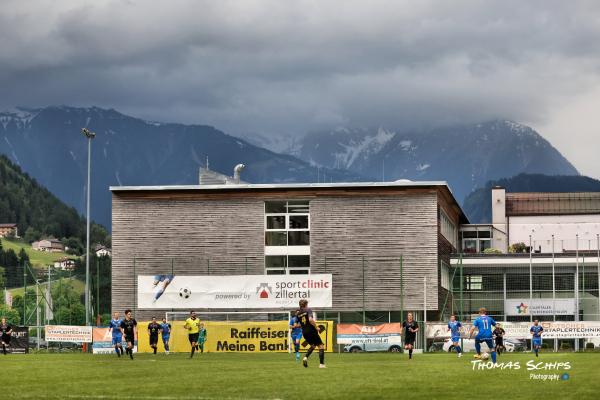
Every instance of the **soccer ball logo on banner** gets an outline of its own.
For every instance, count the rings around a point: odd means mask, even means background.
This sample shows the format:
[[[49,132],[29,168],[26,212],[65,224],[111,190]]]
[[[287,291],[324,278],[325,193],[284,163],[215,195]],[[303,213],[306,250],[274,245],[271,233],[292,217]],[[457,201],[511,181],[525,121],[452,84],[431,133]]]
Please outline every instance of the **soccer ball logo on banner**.
[[[184,299],[188,299],[191,295],[192,293],[190,289],[186,287],[184,287],[180,289],[179,296]]]

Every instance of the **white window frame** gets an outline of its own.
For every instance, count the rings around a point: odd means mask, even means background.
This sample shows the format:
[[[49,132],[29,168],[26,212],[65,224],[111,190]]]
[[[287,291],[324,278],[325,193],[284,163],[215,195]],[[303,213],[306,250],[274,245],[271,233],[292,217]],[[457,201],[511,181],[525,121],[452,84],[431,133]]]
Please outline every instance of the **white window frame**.
[[[440,231],[443,237],[447,239],[457,250],[458,248],[458,229],[456,225],[452,221],[444,211],[444,210],[440,208],[439,216],[440,222]],[[452,238],[448,237],[447,233],[449,234],[452,233]],[[447,230],[452,231],[448,233]]]
[[[443,261],[441,261],[441,265],[440,272],[441,275],[440,280],[440,286],[446,290],[450,290],[451,282],[451,278],[450,269],[447,263]]]
[[[310,263],[310,245],[289,245],[289,241],[288,232],[308,232],[310,236],[311,223],[310,210],[310,200],[293,200],[294,201],[305,201],[309,204],[309,213],[292,213],[288,212],[284,213],[279,212],[275,213],[266,213],[266,203],[270,201],[284,201],[278,200],[265,200],[265,211],[264,222],[265,242],[266,242],[266,232],[286,232],[286,246],[264,246],[265,268],[265,275],[269,271],[281,271],[281,269],[271,268],[266,268],[266,256],[286,256],[285,274],[289,274],[291,270],[298,271],[306,271],[306,274],[310,274],[311,269],[309,264],[308,268],[302,267],[289,268],[289,256],[297,256],[295,255],[309,256]],[[285,229],[268,229],[267,219],[273,216],[285,217]],[[293,216],[303,216],[307,217],[308,224],[308,228],[300,228],[290,229],[290,218]],[[292,200],[285,200],[286,206],[286,210],[288,210],[288,202]]]

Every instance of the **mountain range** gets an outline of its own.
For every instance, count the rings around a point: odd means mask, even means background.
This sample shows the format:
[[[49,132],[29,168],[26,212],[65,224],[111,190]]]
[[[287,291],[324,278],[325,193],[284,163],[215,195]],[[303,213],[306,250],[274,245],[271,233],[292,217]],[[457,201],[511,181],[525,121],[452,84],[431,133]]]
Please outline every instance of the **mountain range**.
[[[577,170],[547,141],[531,128],[511,121],[497,120],[478,124],[454,126],[423,131],[339,128],[295,138],[285,146],[281,138],[275,140],[257,135],[244,139],[229,135],[211,126],[156,122],[128,116],[112,109],[53,106],[38,109],[20,108],[0,113],[0,151],[59,198],[83,213],[85,205],[85,188],[87,161],[87,142],[79,131],[86,126],[98,135],[93,139],[92,162],[92,218],[107,227],[111,225],[111,199],[108,187],[112,185],[153,185],[198,184],[198,167],[206,166],[207,156],[212,170],[231,175],[233,166],[242,161],[246,166],[241,179],[255,183],[391,180],[447,180],[459,202],[474,189],[484,186],[488,181],[524,173],[543,173],[549,175],[578,175]],[[262,147],[268,146],[275,150],[286,148],[285,155]]]
[[[491,180],[514,176],[521,173],[540,173],[548,175],[578,175],[576,168],[542,136],[530,127],[509,120],[496,120],[483,123],[453,126],[419,131],[396,131],[383,128],[373,129],[359,129],[339,128],[329,131],[315,132],[293,142],[286,151],[312,164],[330,168],[344,169],[360,175],[374,177],[378,180],[408,179],[413,180],[443,180],[448,182],[456,198],[461,201],[472,191],[483,186]]]
[[[92,145],[92,219],[111,229],[111,199],[109,185],[156,185],[199,184],[199,166],[205,166],[208,156],[210,168],[232,176],[234,166],[240,162],[245,163],[242,179],[254,183],[317,181],[319,173],[334,181],[357,181],[365,179],[358,174],[344,170],[326,169],[322,171],[306,162],[287,154],[277,154],[269,150],[255,146],[242,139],[228,135],[210,126],[152,122],[128,116],[111,109],[58,106],[38,109],[20,108],[0,113],[0,151],[64,202],[73,206],[82,213],[85,209],[85,184],[87,177],[87,143],[80,129],[86,127],[97,133]]]

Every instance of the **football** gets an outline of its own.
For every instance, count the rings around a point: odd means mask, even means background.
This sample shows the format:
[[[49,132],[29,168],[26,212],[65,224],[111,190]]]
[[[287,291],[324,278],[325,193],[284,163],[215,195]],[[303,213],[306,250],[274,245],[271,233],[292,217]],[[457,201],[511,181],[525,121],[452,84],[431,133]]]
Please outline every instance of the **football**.
[[[490,356],[487,352],[483,352],[485,353],[482,353],[481,358],[484,360],[488,360]]]
[[[188,299],[191,295],[191,291],[189,288],[185,287],[183,287],[182,289],[181,287],[179,294],[181,298]]]

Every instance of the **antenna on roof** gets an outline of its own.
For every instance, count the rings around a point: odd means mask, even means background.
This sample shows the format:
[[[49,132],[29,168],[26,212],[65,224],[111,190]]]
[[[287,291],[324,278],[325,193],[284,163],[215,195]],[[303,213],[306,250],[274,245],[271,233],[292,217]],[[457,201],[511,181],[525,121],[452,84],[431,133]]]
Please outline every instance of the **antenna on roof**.
[[[209,170],[209,158],[207,154],[206,159],[206,169]]]

